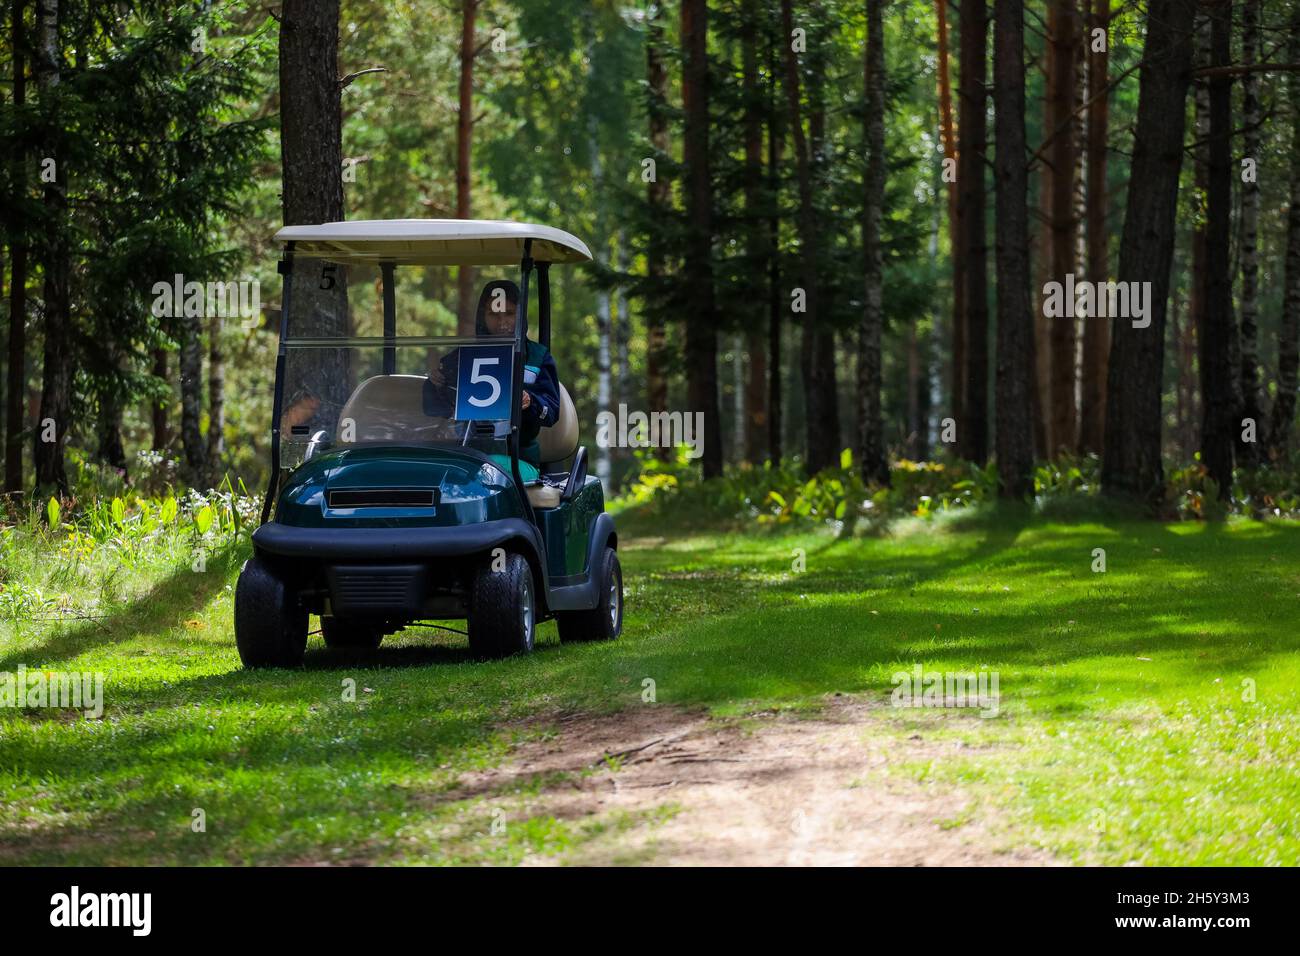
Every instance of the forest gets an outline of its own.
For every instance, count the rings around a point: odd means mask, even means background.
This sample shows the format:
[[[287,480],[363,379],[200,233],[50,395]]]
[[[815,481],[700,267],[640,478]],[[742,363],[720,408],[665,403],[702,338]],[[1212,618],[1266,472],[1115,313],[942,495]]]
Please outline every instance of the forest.
[[[1165,503],[1171,475],[1208,497],[1256,507],[1293,479],[1300,273],[1300,11],[1286,2],[1049,2],[1044,4],[769,2],[650,4],[487,1],[287,4],[13,2],[5,34],[3,208],[5,489],[44,497],[265,480],[277,289],[271,236],[280,224],[365,218],[511,218],[559,226],[585,238],[595,265],[560,282],[557,323],[566,379],[595,402],[583,422],[590,440],[597,409],[685,410],[704,414],[700,476],[788,461],[808,476],[837,466],[848,449],[866,486],[888,485],[896,461],[995,462],[1002,495],[1033,495],[1035,463],[1072,460],[1107,494]],[[203,284],[258,284],[263,315],[155,314],[156,285],[176,276]],[[597,468],[614,489],[643,470],[628,448],[599,448]],[[472,290],[470,269],[442,297],[453,311]],[[302,126],[284,106],[302,96]],[[303,44],[284,27],[302,16]]]

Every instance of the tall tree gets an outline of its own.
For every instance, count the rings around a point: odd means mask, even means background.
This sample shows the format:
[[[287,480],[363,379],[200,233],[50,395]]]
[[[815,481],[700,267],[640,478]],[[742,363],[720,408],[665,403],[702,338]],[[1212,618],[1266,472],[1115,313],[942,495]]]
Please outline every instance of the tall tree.
[[[859,331],[858,394],[860,473],[865,484],[889,485],[890,478],[885,446],[881,400],[883,312],[883,260],[881,238],[881,223],[885,198],[886,168],[884,121],[885,107],[885,64],[883,30],[883,0],[867,0],[867,37],[864,61],[866,165],[864,180],[863,233],[865,285],[864,308]]]
[[[963,420],[962,408],[965,390],[965,296],[964,258],[959,252],[961,241],[960,212],[958,200],[958,185],[955,176],[944,176],[947,186],[947,200],[950,254],[952,265],[952,310],[951,331],[952,353],[949,380],[952,416],[958,422]],[[957,139],[952,106],[949,33],[947,21],[948,0],[935,0],[937,23],[938,78],[940,130],[945,165],[955,172],[958,159]]]
[[[64,452],[71,424],[71,404],[73,381],[73,337],[70,304],[70,254],[67,215],[67,196],[62,129],[49,128],[53,174],[44,187],[45,227],[40,254],[44,276],[43,311],[44,356],[39,425],[35,438],[36,487],[54,488],[65,495],[69,489],[64,464]],[[36,11],[37,43],[34,52],[34,73],[46,124],[58,123],[56,104],[64,64],[59,32],[60,0],[38,0]]]
[[[1019,500],[1032,493],[1034,453],[1031,398],[1034,385],[1034,326],[1029,294],[1028,171],[1025,153],[1025,102],[1023,10],[1020,0],[994,0],[994,70],[997,302],[996,400],[996,449],[1001,495]]]
[[[476,17],[481,0],[461,0],[461,37],[459,61],[460,65],[458,92],[456,194],[456,218],[471,219],[473,107],[473,80],[474,62],[477,54]],[[474,271],[470,266],[458,266],[458,335],[471,337],[474,333],[476,302],[474,291]]]
[[[772,462],[779,462],[783,454],[782,427],[782,336],[784,308],[781,286],[780,229],[780,205],[778,198],[781,178],[780,171],[784,139],[778,96],[778,58],[779,40],[775,34],[770,41],[768,51],[768,69],[769,83],[767,129],[767,182],[769,213],[767,225],[768,267],[768,397],[767,401],[768,423],[768,452]]]
[[[804,386],[806,426],[805,468],[814,474],[838,460],[839,424],[834,382],[833,335],[820,327],[819,239],[821,230],[814,193],[814,158],[817,106],[815,93],[809,94],[813,104],[809,133],[804,128],[799,58],[794,39],[795,31],[791,0],[781,0],[783,41],[786,45],[786,88],[798,186],[799,279],[804,295],[804,306],[800,363]],[[821,58],[813,56],[814,85]]]
[[[746,216],[750,221],[748,254],[751,260],[750,275],[767,274],[769,258],[774,254],[769,244],[770,236],[761,219],[765,204],[763,193],[763,101],[759,83],[758,44],[759,0],[745,0],[742,12],[741,42],[742,48],[742,81],[744,97],[744,171],[743,182]],[[748,331],[745,339],[748,357],[745,396],[746,417],[743,444],[745,460],[755,464],[763,461],[767,444],[767,338],[761,325],[754,323]],[[737,433],[737,445],[741,445],[741,436]]]
[[[1108,82],[1110,0],[1092,0],[1089,35],[1087,39],[1087,87],[1089,104],[1087,110],[1086,187],[1087,278],[1094,283],[1107,282],[1109,275],[1108,263],[1107,196]],[[1104,441],[1106,368],[1109,346],[1109,326],[1107,322],[1089,319],[1084,321],[1080,416],[1080,451],[1100,454]]]
[[[345,217],[343,204],[340,84],[338,70],[338,0],[284,0],[279,36],[280,140],[281,145],[283,218],[286,225],[340,221]],[[338,336],[349,334],[346,272],[327,272],[319,261],[299,260],[292,276],[293,332],[298,335]],[[351,370],[345,349],[312,349],[294,358],[299,363],[315,363],[308,372],[322,398],[322,420],[328,418],[323,409],[333,406],[335,413],[351,393]]]
[[[208,456],[201,430],[203,399],[203,379],[202,316],[178,316],[180,338],[179,360],[181,408],[181,437],[187,479],[195,486],[202,486],[208,480]]]
[[[713,196],[709,156],[709,71],[707,55],[707,0],[681,0],[681,37],[685,58],[682,88],[685,116],[684,157],[687,179],[687,210],[689,219],[685,273],[692,309],[686,328],[686,367],[690,412],[703,413],[704,447],[701,463],[704,478],[715,477],[722,473],[722,458],[717,371],[717,332],[712,263]]]
[[[647,19],[646,52],[649,138],[657,170],[647,185],[647,200],[651,214],[657,220],[667,219],[670,209],[670,180],[659,174],[657,168],[667,157],[669,146],[669,128],[667,112],[668,76],[663,57],[664,35],[661,19],[661,4],[655,3],[648,8]],[[667,337],[663,317],[658,309],[646,309],[646,381],[648,409],[652,412],[666,411],[668,399],[667,356]],[[666,253],[655,231],[651,236],[646,252],[646,271],[652,282],[658,283],[666,274]],[[655,452],[660,458],[668,458],[674,451],[661,445]]]
[[[215,483],[221,479],[222,459],[225,452],[224,439],[225,417],[225,358],[222,340],[223,320],[218,316],[211,319],[208,333],[209,339],[208,386],[209,416],[206,455],[211,480]]]
[[[1186,96],[1192,57],[1192,34],[1195,0],[1150,0],[1139,80],[1139,98],[1129,181],[1142,187],[1128,189],[1119,254],[1118,281],[1151,283],[1149,324],[1137,329],[1124,317],[1113,321],[1107,388],[1107,412],[1102,474],[1103,491],[1111,495],[1157,501],[1163,494],[1163,470],[1161,458],[1161,405],[1165,331],[1179,176],[1182,162]]]
[[[1235,435],[1239,426],[1240,405],[1233,374],[1233,342],[1237,333],[1233,314],[1230,239],[1232,195],[1231,114],[1231,76],[1218,74],[1209,77],[1209,142],[1206,235],[1206,295],[1198,333],[1203,409],[1201,444],[1202,461],[1210,477],[1217,483],[1219,496],[1226,499],[1231,493]],[[1215,0],[1207,6],[1211,39],[1211,68],[1227,66],[1231,63],[1231,0]]]
[[[151,429],[152,435],[151,450],[156,451],[163,451],[168,447],[170,440],[168,424],[168,402],[165,397],[161,396],[154,399],[151,409]],[[170,380],[168,376],[168,351],[164,348],[158,347],[153,350],[151,372],[157,382],[166,385]]]
[[[1288,80],[1289,113],[1291,118],[1290,191],[1286,235],[1284,300],[1279,330],[1277,391],[1270,431],[1270,455],[1276,460],[1288,455],[1293,447],[1293,443],[1298,377],[1300,370],[1300,74],[1292,74]],[[1300,4],[1294,4],[1292,10],[1289,31],[1288,52],[1290,62],[1300,62]]]
[[[1240,387],[1242,395],[1242,417],[1253,423],[1257,436],[1254,442],[1238,441],[1237,448],[1244,464],[1255,465],[1260,461],[1259,447],[1266,438],[1266,420],[1260,376],[1258,349],[1258,231],[1260,196],[1257,174],[1262,142],[1258,73],[1248,70],[1242,77],[1243,138],[1245,158],[1256,165],[1255,174],[1243,177],[1241,189],[1240,225],[1240,306],[1241,314],[1240,337]],[[1258,63],[1260,51],[1260,0],[1242,0],[1242,64],[1248,67]]]
[[[1207,68],[1210,61],[1210,23],[1203,10],[1198,9],[1195,19],[1192,86],[1194,127],[1191,148],[1194,219],[1191,231],[1190,256],[1191,272],[1187,315],[1184,322],[1185,346],[1189,351],[1185,364],[1180,365],[1180,373],[1186,372],[1189,392],[1199,400],[1199,371],[1195,365],[1195,348],[1206,305],[1207,267],[1206,196],[1208,188],[1209,100],[1207,79],[1196,75],[1197,70]],[[1199,415],[1195,421],[1179,424],[1188,437],[1183,447],[1186,458],[1198,452],[1201,422]],[[1187,403],[1186,409],[1200,411],[1200,401]]]
[[[4,491],[20,492],[24,489],[23,468],[23,441],[25,429],[26,349],[27,222],[20,211],[27,194],[26,149],[20,144],[16,144],[11,157],[14,189],[19,200],[11,214],[9,319],[5,405],[5,472]],[[13,105],[16,111],[24,108],[26,96],[26,33],[23,22],[25,3],[21,0],[11,0],[11,16],[13,71]]]
[[[982,464],[988,453],[988,315],[985,165],[986,131],[986,45],[987,11],[985,0],[964,0],[960,9],[961,50],[958,178],[961,242],[958,254],[962,258],[965,278],[964,291],[966,368],[964,383],[963,419],[959,423],[959,442],[963,457]]]
[[[1076,51],[1075,0],[1051,0],[1047,27],[1052,48],[1049,107],[1049,122],[1051,181],[1051,279],[1064,284],[1068,274],[1074,273],[1077,235],[1074,203],[1077,156],[1075,130]],[[1049,429],[1052,445],[1048,453],[1073,450],[1076,444],[1075,366],[1076,326],[1074,317],[1057,317],[1052,319],[1049,331],[1051,352]]]

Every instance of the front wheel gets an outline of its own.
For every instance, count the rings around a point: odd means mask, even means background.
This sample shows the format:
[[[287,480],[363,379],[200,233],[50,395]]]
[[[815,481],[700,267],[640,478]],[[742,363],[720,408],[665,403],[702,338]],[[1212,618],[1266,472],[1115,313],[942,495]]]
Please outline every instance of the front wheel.
[[[599,602],[593,610],[560,612],[556,615],[559,634],[562,642],[583,642],[616,639],[621,632],[623,616],[623,599],[621,567],[617,554],[613,548],[606,548],[597,567]]]
[[[242,663],[246,668],[267,667],[295,667],[301,665],[306,648],[308,616],[283,578],[260,557],[254,556],[247,561],[239,577],[235,594],[235,638]]]
[[[469,646],[475,657],[490,659],[528,653],[534,649],[536,625],[536,600],[533,576],[527,561],[521,554],[507,554],[503,567],[494,569],[495,561],[482,564],[474,574],[468,620]]]

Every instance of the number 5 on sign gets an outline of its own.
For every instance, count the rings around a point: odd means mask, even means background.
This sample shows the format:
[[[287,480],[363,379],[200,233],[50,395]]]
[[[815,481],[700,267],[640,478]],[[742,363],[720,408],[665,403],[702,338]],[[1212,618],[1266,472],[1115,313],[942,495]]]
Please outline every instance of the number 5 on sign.
[[[477,345],[459,347],[457,392],[455,418],[459,420],[508,420],[511,416],[510,398],[513,366],[513,349],[507,345]]]

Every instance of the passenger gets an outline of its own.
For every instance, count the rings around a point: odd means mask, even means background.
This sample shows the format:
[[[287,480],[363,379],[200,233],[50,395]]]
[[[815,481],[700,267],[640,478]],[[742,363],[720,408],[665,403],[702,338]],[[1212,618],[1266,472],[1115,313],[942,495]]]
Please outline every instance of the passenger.
[[[554,425],[558,418],[560,406],[558,374],[556,364],[548,349],[532,339],[526,339],[526,345],[521,402],[520,460],[536,467],[541,464],[538,438],[541,428]],[[478,302],[476,314],[476,334],[483,336],[513,336],[518,314],[519,288],[511,280],[493,280],[484,286]],[[455,382],[459,357],[456,349],[444,355],[438,364],[430,369],[430,380],[436,386],[446,386]]]

